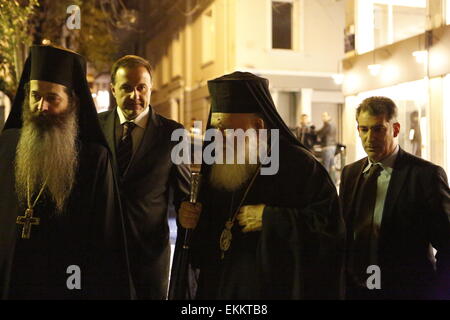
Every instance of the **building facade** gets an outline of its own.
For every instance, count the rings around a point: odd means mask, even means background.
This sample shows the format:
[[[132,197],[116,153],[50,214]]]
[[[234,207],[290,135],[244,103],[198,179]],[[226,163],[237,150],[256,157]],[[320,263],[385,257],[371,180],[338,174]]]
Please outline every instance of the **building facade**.
[[[193,120],[203,120],[204,125],[209,112],[209,94],[207,88],[207,80],[235,71],[248,71],[269,79],[271,92],[279,112],[287,124],[293,128],[298,124],[300,114],[304,113],[308,114],[318,129],[322,126],[321,113],[327,110],[341,133],[341,113],[344,100],[340,85],[333,80],[333,76],[340,71],[339,64],[344,56],[343,32],[345,23],[344,1],[328,0],[226,0],[204,1],[186,0],[184,5],[175,1],[171,7],[165,7],[167,13],[157,22],[152,38],[147,42],[146,55],[154,66],[154,91],[152,97],[152,104],[159,113],[182,122],[187,127],[191,126]]]

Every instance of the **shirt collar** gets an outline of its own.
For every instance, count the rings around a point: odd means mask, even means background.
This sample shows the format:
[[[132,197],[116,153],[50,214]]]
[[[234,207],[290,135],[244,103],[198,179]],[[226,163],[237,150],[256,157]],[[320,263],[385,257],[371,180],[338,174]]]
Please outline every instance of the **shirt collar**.
[[[147,125],[149,112],[149,107],[147,106],[142,113],[138,115],[135,119],[131,120],[135,125],[141,128],[145,129]],[[116,108],[119,118],[121,126],[122,125],[126,122],[128,121],[125,117],[120,107]]]
[[[385,170],[390,169],[389,171],[393,169],[395,161],[397,157],[399,150],[399,145],[397,145],[393,152],[390,155],[378,162],[373,162],[369,157],[368,159],[368,163],[363,172],[367,172],[373,164],[378,164]]]

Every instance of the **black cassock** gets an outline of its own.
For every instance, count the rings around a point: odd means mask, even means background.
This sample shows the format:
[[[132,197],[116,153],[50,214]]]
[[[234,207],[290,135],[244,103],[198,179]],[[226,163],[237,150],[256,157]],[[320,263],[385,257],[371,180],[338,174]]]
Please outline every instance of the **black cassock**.
[[[229,193],[216,191],[208,185],[206,176],[201,196],[203,208],[199,223],[193,234],[189,258],[190,269],[188,286],[184,289],[199,299],[343,299],[344,283],[343,274],[345,229],[336,190],[324,168],[303,148],[288,143],[282,138],[280,142],[280,171],[274,175],[258,175],[243,205],[266,204],[263,215],[263,227],[261,231],[244,233],[236,220],[232,231],[233,237],[230,248],[225,254],[225,259],[221,259],[219,240],[226,221],[234,212],[245,190]],[[179,242],[177,250],[181,250]]]
[[[0,291],[2,299],[129,299],[131,295],[128,266],[120,206],[115,189],[115,184],[109,159],[109,153],[105,147],[95,143],[79,143],[79,163],[76,182],[66,208],[61,214],[56,215],[50,201],[46,201],[45,195],[36,205],[33,215],[40,218],[40,225],[32,226],[30,239],[21,239],[22,225],[15,224],[17,216],[23,216],[25,212],[23,205],[19,205],[15,191],[14,166],[15,153],[20,129],[10,129],[4,131],[0,137]],[[81,289],[68,289],[76,284],[77,267],[80,271]]]

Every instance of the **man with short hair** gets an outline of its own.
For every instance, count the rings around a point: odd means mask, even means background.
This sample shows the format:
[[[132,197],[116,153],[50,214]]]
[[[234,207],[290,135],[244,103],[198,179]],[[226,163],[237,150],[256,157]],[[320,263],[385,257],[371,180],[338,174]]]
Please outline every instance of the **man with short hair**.
[[[355,111],[359,135],[367,157],[345,167],[342,173],[340,191],[346,222],[348,238],[347,273],[347,299],[448,299],[450,292],[450,195],[446,175],[441,167],[405,152],[397,143],[401,125],[397,120],[397,108],[394,102],[386,97],[371,97],[364,100]],[[373,274],[368,271],[368,266],[379,266],[380,274],[374,276],[375,282],[367,279]],[[434,258],[432,247],[438,252]]]
[[[235,130],[242,129],[246,133],[256,130],[260,135],[263,129],[268,129],[270,138],[256,141],[249,138],[242,143],[242,149],[223,140],[224,157],[229,157],[228,152],[235,152],[234,162],[203,164],[203,178],[199,202],[195,205],[184,201],[179,212],[180,225],[193,231],[188,261],[194,272],[186,273],[190,282],[185,295],[177,298],[218,299],[338,299],[343,296],[343,260],[345,232],[336,190],[325,170],[294,136],[278,114],[269,92],[267,79],[258,77],[250,73],[234,72],[208,82],[212,104],[208,128],[216,128],[227,135],[230,129]],[[251,161],[251,154],[262,147],[270,151],[272,167],[277,161],[277,170],[269,171],[262,164],[266,159],[265,153],[260,153],[258,161]],[[244,155],[245,163],[238,162],[236,156],[240,152]],[[178,250],[183,250],[180,242]]]
[[[0,294],[2,299],[131,299],[131,290],[122,215],[108,148],[99,126],[94,105],[86,79],[84,58],[73,52],[49,46],[33,46],[26,63],[12,109],[0,139]]]
[[[111,76],[111,89],[117,103],[117,108],[100,114],[99,117],[103,130],[113,154],[116,171],[120,181],[121,200],[125,218],[131,270],[137,293],[138,299],[165,299],[167,295],[170,255],[169,231],[167,209],[172,203],[177,209],[181,200],[189,193],[189,171],[186,165],[174,165],[171,159],[171,150],[177,143],[171,140],[171,134],[175,129],[182,128],[181,124],[163,117],[155,112],[150,103],[152,84],[152,71],[149,62],[139,56],[127,55],[117,60],[112,67]],[[170,190],[173,190],[173,201],[169,204]]]

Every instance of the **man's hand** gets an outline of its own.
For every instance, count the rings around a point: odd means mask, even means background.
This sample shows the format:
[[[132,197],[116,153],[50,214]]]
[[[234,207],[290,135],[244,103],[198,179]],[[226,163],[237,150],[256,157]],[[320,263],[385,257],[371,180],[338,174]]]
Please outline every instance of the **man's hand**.
[[[244,227],[242,230],[244,233],[249,232],[256,231],[260,231],[262,228],[262,221],[263,211],[265,207],[265,204],[260,204],[258,205],[250,205],[241,207],[237,217],[236,217],[240,225]]]
[[[188,229],[194,229],[197,225],[202,210],[202,206],[200,202],[195,204],[188,202],[182,202],[179,211],[178,215],[179,221],[182,227]]]

